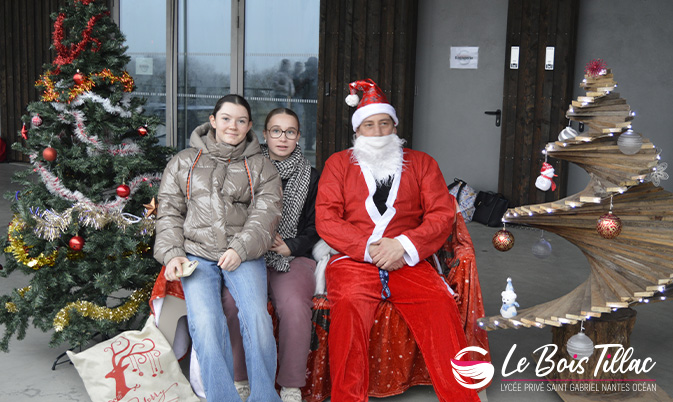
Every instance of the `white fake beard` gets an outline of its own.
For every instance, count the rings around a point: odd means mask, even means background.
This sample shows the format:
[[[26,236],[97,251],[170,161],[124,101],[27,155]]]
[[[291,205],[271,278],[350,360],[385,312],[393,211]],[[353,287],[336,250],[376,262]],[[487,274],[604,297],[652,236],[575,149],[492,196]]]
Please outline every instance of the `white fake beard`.
[[[355,136],[352,150],[356,162],[361,165],[367,167],[373,175],[377,185],[387,183],[401,167],[403,164],[403,146],[406,141],[395,134],[391,134],[386,136],[376,137]]]

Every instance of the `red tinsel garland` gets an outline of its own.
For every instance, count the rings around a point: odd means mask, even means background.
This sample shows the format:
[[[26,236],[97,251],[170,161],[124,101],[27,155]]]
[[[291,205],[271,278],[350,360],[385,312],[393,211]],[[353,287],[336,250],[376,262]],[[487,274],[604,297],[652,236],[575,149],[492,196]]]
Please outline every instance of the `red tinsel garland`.
[[[88,5],[94,1],[95,0],[75,0],[79,2],[80,2],[85,5]]]
[[[56,73],[60,73],[60,66],[70,64],[85,48],[89,42],[94,42],[91,51],[96,52],[100,49],[101,43],[99,39],[91,37],[94,26],[102,17],[111,14],[107,11],[90,18],[88,22],[87,27],[82,34],[82,40],[77,44],[72,44],[68,46],[63,45],[64,33],[63,22],[66,17],[63,13],[59,14],[54,25],[53,39],[53,43],[58,55],[52,64],[57,65]]]

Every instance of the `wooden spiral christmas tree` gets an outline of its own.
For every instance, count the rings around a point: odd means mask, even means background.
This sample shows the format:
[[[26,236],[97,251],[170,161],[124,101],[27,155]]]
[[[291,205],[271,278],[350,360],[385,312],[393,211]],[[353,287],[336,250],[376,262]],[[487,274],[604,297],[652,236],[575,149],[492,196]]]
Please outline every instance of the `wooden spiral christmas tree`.
[[[480,325],[487,330],[502,328],[561,326],[578,322],[639,303],[664,300],[673,280],[673,194],[658,187],[660,179],[669,177],[664,171],[666,164],[659,162],[659,150],[648,140],[634,134],[629,127],[634,116],[625,100],[613,91],[616,86],[611,71],[602,67],[597,71],[588,71],[580,86],[588,92],[571,103],[566,116],[571,120],[585,123],[589,128],[588,132],[573,138],[547,144],[545,151],[548,156],[577,164],[590,174],[590,182],[583,191],[558,201],[509,209],[503,218],[506,223],[522,224],[555,233],[577,246],[588,259],[592,271],[586,281],[569,293],[557,299],[519,311],[515,317],[505,319],[501,316],[487,317],[480,320]],[[597,233],[597,220],[610,209],[621,221],[621,231],[615,238],[607,239]]]

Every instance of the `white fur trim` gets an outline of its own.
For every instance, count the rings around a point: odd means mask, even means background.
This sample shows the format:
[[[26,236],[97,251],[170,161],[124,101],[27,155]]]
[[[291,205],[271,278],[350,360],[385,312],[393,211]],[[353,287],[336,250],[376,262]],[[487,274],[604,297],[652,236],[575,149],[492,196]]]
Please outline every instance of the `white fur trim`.
[[[338,254],[338,252],[329,246],[324,240],[320,239],[314,246],[312,250],[312,256],[317,263],[315,273],[314,273],[316,281],[315,295],[326,294],[326,288],[325,275],[326,267],[332,255]]]
[[[360,100],[360,99],[357,94],[350,94],[345,98],[345,102],[351,107],[356,107],[358,104]]]
[[[405,250],[403,257],[408,266],[415,266],[420,260],[417,250],[409,238],[405,235],[400,235],[395,237],[402,245]]]
[[[375,180],[369,168],[363,165],[360,165],[364,177],[369,191],[369,194],[365,202],[365,206],[371,220],[375,223],[375,227],[366,244],[364,260],[371,263],[372,259],[369,253],[369,246],[373,243],[381,239],[388,225],[396,214],[396,210],[393,205],[397,197],[401,179],[402,169],[401,165],[395,174],[388,197],[385,204],[387,208],[383,215],[380,214],[373,200],[373,196],[376,191],[376,185]]]
[[[397,127],[398,119],[396,115],[395,109],[390,104],[384,103],[374,103],[358,108],[352,116],[352,121],[353,131],[356,132],[358,128],[363,121],[370,116],[377,114],[384,113],[389,114],[392,118]]]

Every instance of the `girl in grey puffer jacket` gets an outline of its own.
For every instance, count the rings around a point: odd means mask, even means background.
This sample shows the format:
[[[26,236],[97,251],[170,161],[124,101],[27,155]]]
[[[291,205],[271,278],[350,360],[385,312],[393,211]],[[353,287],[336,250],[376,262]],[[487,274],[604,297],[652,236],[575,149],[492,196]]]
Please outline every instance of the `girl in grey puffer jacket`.
[[[189,330],[199,363],[207,399],[214,402],[239,399],[233,380],[231,344],[221,301],[223,285],[227,287],[237,303],[251,386],[249,402],[281,401],[274,387],[276,367],[276,349],[271,318],[267,311],[267,289],[266,266],[262,257],[270,247],[280,219],[282,206],[281,180],[274,166],[262,154],[255,134],[250,131],[252,126],[250,107],[245,99],[237,95],[227,95],[218,101],[209,122],[195,129],[190,140],[191,148],[183,150],[170,160],[164,172],[158,198],[158,210],[154,257],[165,266],[165,278],[170,281],[181,279],[187,306]],[[182,277],[182,264],[197,260],[199,264],[191,275]]]

